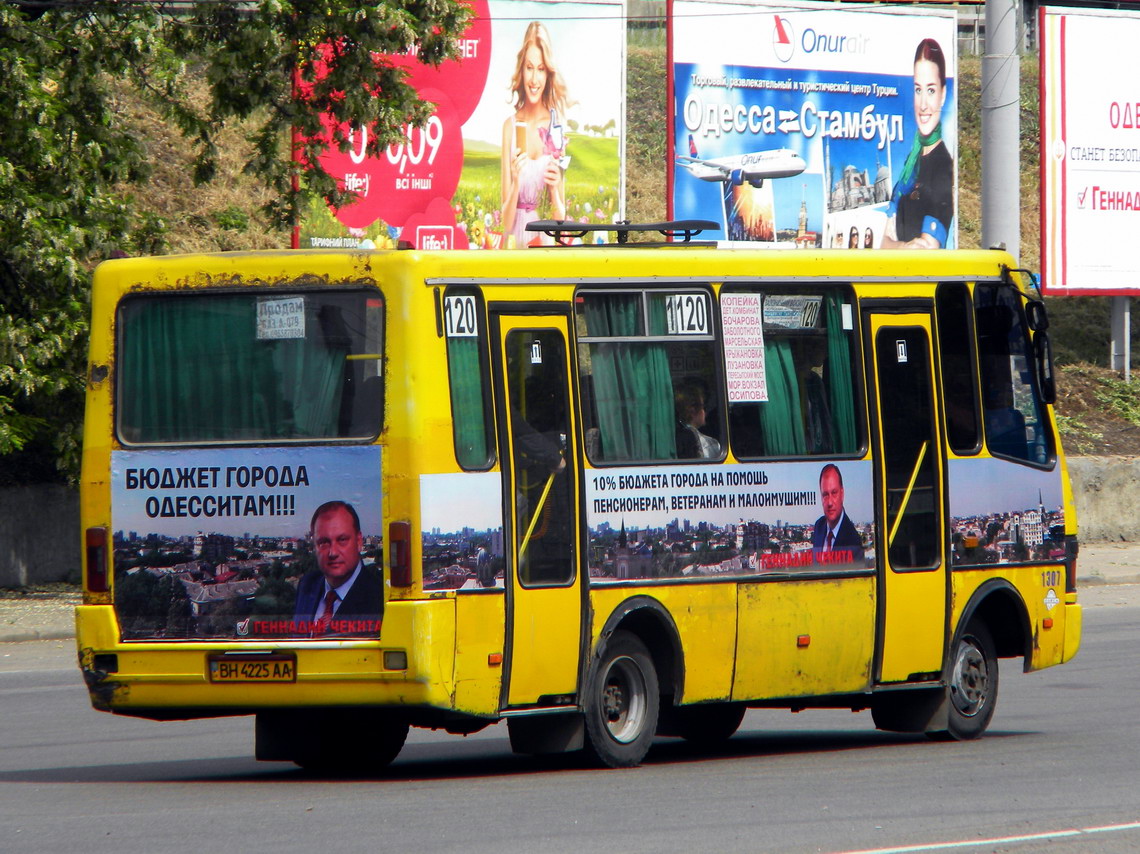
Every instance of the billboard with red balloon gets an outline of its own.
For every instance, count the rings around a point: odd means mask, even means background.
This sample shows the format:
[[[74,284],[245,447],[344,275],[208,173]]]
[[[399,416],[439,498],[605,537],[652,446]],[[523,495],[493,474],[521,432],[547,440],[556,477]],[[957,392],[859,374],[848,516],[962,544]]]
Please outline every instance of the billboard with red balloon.
[[[398,58],[422,99],[435,104],[435,112],[423,127],[405,127],[403,141],[387,146],[378,158],[365,154],[369,127],[343,128],[351,143],[345,152],[330,146],[320,161],[344,190],[354,194],[352,201],[334,210],[317,199],[303,217],[297,242],[301,248],[385,248],[402,243],[424,249],[482,249],[521,248],[547,240],[524,229],[534,219],[569,219],[596,223],[620,220],[623,210],[625,20],[623,3],[609,0],[565,2],[469,0],[475,17],[457,41],[459,57],[433,69],[408,56]]]

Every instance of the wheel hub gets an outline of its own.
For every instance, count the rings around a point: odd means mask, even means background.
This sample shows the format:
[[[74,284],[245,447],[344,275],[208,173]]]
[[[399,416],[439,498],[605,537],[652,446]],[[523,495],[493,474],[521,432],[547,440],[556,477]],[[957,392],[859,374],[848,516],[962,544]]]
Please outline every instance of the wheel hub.
[[[951,699],[958,711],[967,717],[976,715],[984,706],[988,698],[989,677],[985,656],[980,648],[970,639],[964,639],[960,645],[955,659],[950,686]]]
[[[646,686],[640,670],[632,659],[625,657],[614,660],[601,691],[601,712],[610,736],[618,742],[627,743],[636,739],[641,732],[646,711]]]

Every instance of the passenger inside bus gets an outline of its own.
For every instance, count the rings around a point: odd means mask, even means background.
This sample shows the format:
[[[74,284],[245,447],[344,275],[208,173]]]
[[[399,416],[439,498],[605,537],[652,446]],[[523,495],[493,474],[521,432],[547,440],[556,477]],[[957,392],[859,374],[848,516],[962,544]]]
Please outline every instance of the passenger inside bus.
[[[721,455],[721,446],[718,440],[702,431],[706,424],[707,409],[705,391],[696,380],[686,380],[680,385],[675,394],[675,407],[677,419],[677,457],[681,459],[719,459]]]
[[[569,484],[565,456],[569,433],[566,399],[565,368],[561,339],[546,330],[524,335],[512,332],[509,338],[508,356],[509,396],[514,457],[518,467],[516,503],[517,511],[516,545],[518,549],[519,576],[527,586],[566,582],[572,575],[573,569],[570,528],[572,521]]]
[[[812,336],[796,340],[794,356],[802,422],[804,428],[805,452],[811,454],[827,454],[833,451],[831,427],[832,421],[824,380],[827,342],[823,336]]]

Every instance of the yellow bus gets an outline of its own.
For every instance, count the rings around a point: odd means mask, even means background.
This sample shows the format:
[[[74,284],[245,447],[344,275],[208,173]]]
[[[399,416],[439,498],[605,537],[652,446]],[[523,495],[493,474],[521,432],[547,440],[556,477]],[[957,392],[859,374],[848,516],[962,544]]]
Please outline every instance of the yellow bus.
[[[611,245],[502,251],[286,251],[110,260],[95,271],[82,480],[85,598],[77,610],[78,657],[95,709],[156,720],[254,714],[257,758],[323,768],[378,768],[398,755],[411,725],[467,734],[504,719],[517,753],[585,750],[604,766],[638,765],[656,734],[711,741],[732,736],[748,707],[870,709],[875,727],[961,740],[982,735],[995,709],[999,658],[1020,658],[1027,672],[1062,663],[1077,654],[1082,626],[1076,590],[1077,518],[1051,406],[1054,394],[1045,310],[1029,276],[1006,253],[744,250],[679,244],[668,246]]]

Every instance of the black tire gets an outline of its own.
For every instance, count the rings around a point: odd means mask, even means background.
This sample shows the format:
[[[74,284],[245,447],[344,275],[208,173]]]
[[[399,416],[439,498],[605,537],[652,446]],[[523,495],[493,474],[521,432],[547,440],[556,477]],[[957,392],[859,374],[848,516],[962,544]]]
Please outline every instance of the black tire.
[[[658,734],[679,737],[701,746],[711,746],[722,743],[730,738],[738,730],[746,711],[746,705],[734,703],[711,703],[698,705],[674,707],[661,710],[658,730]]]
[[[342,720],[333,712],[325,716],[320,730],[308,733],[301,752],[293,758],[294,763],[307,771],[322,774],[366,775],[380,772],[398,756],[406,740],[410,727],[406,720],[387,715],[347,714]]]
[[[660,702],[658,678],[648,649],[638,637],[626,631],[614,631],[598,656],[589,678],[584,706],[587,754],[599,764],[610,767],[632,767],[638,765],[646,755],[656,730]]]
[[[980,737],[986,730],[996,707],[999,679],[996,651],[992,637],[984,624],[976,621],[970,623],[955,641],[948,667],[945,692],[948,718],[946,730],[927,732],[931,738],[938,740],[970,740]]]

